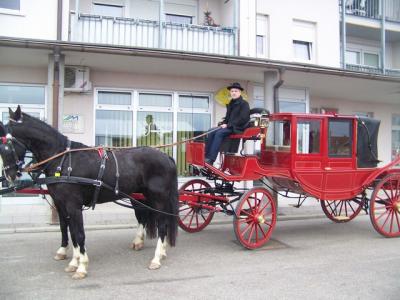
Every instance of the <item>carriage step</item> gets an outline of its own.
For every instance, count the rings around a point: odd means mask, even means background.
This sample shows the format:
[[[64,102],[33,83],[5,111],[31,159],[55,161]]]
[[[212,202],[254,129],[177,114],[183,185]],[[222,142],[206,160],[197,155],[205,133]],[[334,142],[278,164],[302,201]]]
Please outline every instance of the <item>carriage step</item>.
[[[351,219],[347,216],[335,216],[334,218],[339,221],[343,221]]]

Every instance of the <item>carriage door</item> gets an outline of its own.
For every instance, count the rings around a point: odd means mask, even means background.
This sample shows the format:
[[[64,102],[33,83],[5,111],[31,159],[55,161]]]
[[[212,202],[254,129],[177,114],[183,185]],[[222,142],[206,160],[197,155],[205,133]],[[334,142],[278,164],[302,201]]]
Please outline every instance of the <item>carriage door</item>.
[[[354,134],[353,119],[328,118],[327,121],[327,154],[325,158],[324,169],[324,189],[329,198],[335,197],[338,200],[347,199],[349,192],[354,185],[354,144],[353,140]]]
[[[321,131],[322,123],[322,119],[302,119],[297,119],[296,134],[296,154],[294,160],[294,169],[300,181],[307,186],[312,189],[320,190],[323,184],[322,163]]]

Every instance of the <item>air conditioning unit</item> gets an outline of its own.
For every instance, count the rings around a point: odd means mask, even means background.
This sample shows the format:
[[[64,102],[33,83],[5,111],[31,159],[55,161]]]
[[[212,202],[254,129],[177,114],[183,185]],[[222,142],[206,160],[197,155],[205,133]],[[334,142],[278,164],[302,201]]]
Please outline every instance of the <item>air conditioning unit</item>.
[[[89,80],[90,71],[88,67],[78,66],[65,66],[64,71],[65,69],[64,76],[64,91],[71,92],[86,92],[91,90],[91,83]]]

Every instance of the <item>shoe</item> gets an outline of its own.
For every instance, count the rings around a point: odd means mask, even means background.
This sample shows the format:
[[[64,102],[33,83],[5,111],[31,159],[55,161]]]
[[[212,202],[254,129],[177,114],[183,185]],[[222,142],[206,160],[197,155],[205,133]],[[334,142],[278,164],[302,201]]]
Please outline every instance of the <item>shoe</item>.
[[[205,163],[210,164],[208,165],[213,165],[214,161],[214,160],[207,158],[205,158]]]

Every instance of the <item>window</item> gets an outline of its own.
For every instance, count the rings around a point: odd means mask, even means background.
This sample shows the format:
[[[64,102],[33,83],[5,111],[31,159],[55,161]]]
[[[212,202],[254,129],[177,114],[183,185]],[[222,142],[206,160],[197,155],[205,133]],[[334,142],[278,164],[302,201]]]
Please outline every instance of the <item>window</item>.
[[[0,0],[0,9],[20,10],[20,0]]]
[[[45,88],[42,86],[18,85],[14,85],[0,84],[0,103],[19,104],[28,104],[45,105]]]
[[[94,14],[102,16],[119,17],[123,17],[123,6],[117,5],[108,4],[98,3],[93,3],[94,7]]]
[[[349,49],[347,50],[346,51],[346,64],[359,65],[361,65],[374,68],[379,68],[380,66],[380,58],[378,53],[375,53],[363,50],[355,50]]]
[[[162,144],[168,144],[187,139],[205,132],[211,127],[210,95],[188,94],[173,92],[163,92],[115,91],[97,90],[96,95],[95,145],[124,146],[154,146]],[[160,149],[176,159],[178,174],[182,176],[189,175],[189,167],[186,163],[185,145],[178,145]]]
[[[393,159],[398,155],[400,155],[400,114],[395,114],[393,115],[392,116],[392,159]]]
[[[352,120],[334,120],[330,119],[329,122],[329,135],[328,139],[329,157],[351,157],[352,153]]]
[[[377,54],[372,53],[368,53],[364,52],[364,65],[372,67],[379,68],[379,55]]]
[[[193,17],[191,16],[180,15],[172,14],[166,14],[166,21],[168,22],[182,24],[192,24],[192,21]]]
[[[270,122],[267,133],[266,142],[267,148],[273,146],[275,151],[281,151],[288,152],[290,151],[291,131],[291,125],[290,121],[283,120],[281,121],[274,121]]]
[[[360,56],[360,52],[359,51],[347,50],[346,51],[346,55],[345,60],[346,58],[346,63],[351,64],[357,65],[361,64]]]
[[[306,103],[302,102],[290,101],[284,100],[280,100],[279,103],[279,112],[295,112],[299,113],[306,112]]]
[[[320,153],[320,133],[321,121],[317,120],[299,120],[297,124],[297,153],[301,154],[305,154]]]
[[[257,14],[256,27],[256,57],[266,57],[268,56],[267,45],[268,23],[268,17],[269,16]]]
[[[293,44],[294,56],[296,60],[309,61],[311,60],[312,50],[312,43],[303,41],[293,40]]]

